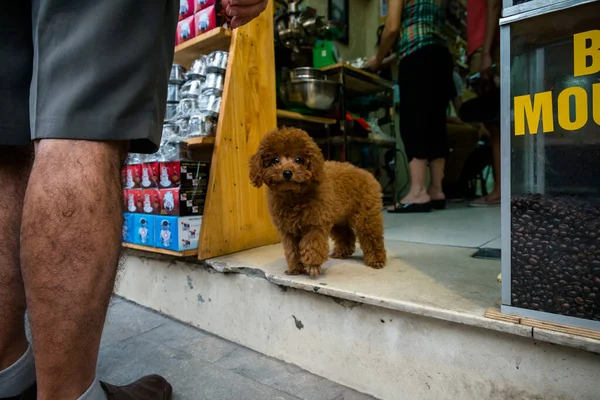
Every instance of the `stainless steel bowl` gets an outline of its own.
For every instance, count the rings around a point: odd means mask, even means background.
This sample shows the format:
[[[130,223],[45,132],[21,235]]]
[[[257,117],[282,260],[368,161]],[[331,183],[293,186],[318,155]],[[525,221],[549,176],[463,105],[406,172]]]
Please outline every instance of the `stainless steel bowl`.
[[[186,71],[185,68],[180,65],[176,64],[172,64],[169,80],[169,84],[170,83],[182,84],[185,80],[185,75]]]
[[[182,99],[179,103],[177,112],[179,118],[189,118],[192,114],[198,110],[198,103],[197,99],[193,98]]]
[[[228,53],[221,51],[217,51],[208,55],[206,59],[206,67],[208,73],[213,72],[219,72],[223,73],[226,71],[228,60]]]
[[[218,121],[218,117],[215,116],[208,113],[196,113],[190,117],[189,126],[189,130],[188,137],[210,136],[214,136],[216,133],[216,129]]]
[[[297,68],[290,71],[289,77],[290,81],[317,80],[327,80],[326,74],[322,71],[318,69],[307,67],[300,67],[302,68]]]
[[[293,81],[285,83],[280,87],[281,97],[283,101],[288,108],[299,108],[306,107],[312,110],[321,111],[329,111],[333,109],[338,98],[339,92],[339,83],[331,81],[317,80],[307,80],[303,81]]]
[[[165,121],[171,122],[172,121],[176,118],[178,106],[179,102],[167,102],[165,117]]]
[[[170,102],[177,102],[181,100],[181,87],[179,84],[169,83],[168,86],[167,101]]]
[[[220,73],[209,73],[206,78],[204,85],[202,89],[202,93],[206,95],[214,95],[221,96],[223,91],[224,81],[224,76]]]
[[[203,83],[199,80],[195,79],[187,82],[182,86],[181,91],[181,99],[190,98],[196,98],[202,93],[203,87]]]
[[[186,75],[187,79],[203,79],[207,75],[206,68],[206,56],[202,56],[194,61]]]

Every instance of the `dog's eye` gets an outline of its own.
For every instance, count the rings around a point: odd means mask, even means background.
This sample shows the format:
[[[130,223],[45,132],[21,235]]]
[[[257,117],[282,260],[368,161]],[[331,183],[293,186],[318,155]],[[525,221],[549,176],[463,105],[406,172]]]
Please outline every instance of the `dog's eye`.
[[[304,160],[302,158],[298,157],[296,157],[294,161],[297,164],[304,164]]]
[[[274,165],[279,164],[280,160],[278,157],[276,157],[271,161],[271,165]]]

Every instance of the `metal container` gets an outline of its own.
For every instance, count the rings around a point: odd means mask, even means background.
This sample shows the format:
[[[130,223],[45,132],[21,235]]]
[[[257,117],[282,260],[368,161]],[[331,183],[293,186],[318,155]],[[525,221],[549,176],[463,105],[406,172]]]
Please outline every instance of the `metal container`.
[[[166,109],[165,117],[165,121],[169,121],[169,122],[173,121],[176,117],[177,113],[177,110],[179,102],[167,102]]]
[[[177,102],[181,100],[181,86],[178,84],[170,83],[168,84],[167,101],[170,102]]]
[[[198,79],[194,79],[187,82],[182,86],[181,91],[181,99],[188,98],[197,98],[202,92],[203,87],[203,83]]]
[[[207,98],[206,108],[200,111],[205,111],[211,113],[218,116],[220,112],[221,100],[221,96],[211,95]]]
[[[228,53],[221,51],[216,51],[207,56],[206,61],[207,72],[219,72],[223,73],[226,71],[228,60]]]
[[[189,118],[194,112],[198,110],[198,104],[197,99],[193,98],[185,98],[180,101],[178,108],[178,116],[180,117]]]
[[[213,136],[216,134],[216,129],[218,121],[218,117],[215,116],[210,113],[197,113],[190,117],[189,126],[189,130],[188,137]]]
[[[339,94],[339,83],[331,81],[315,80],[307,80],[305,81],[293,81],[283,84],[280,89],[282,100],[288,108],[299,108],[306,107],[312,110],[323,111],[329,111],[333,109],[338,98]]]
[[[182,84],[185,80],[185,75],[186,71],[185,68],[180,65],[176,64],[172,64],[169,80],[169,83]]]
[[[327,76],[324,72],[318,69],[307,67],[300,67],[302,68],[297,68],[290,71],[289,76],[289,80],[292,81],[317,80],[327,80]]]
[[[175,124],[177,125],[178,129],[177,135],[184,138],[188,136],[189,130],[189,117],[180,117],[176,120]]]
[[[207,74],[206,80],[202,89],[202,93],[206,95],[214,95],[221,96],[223,92],[224,82],[224,76],[220,73],[213,73],[215,72]]]
[[[206,67],[206,56],[202,56],[194,61],[191,66],[187,74],[186,75],[188,79],[201,79],[205,78],[207,74]]]

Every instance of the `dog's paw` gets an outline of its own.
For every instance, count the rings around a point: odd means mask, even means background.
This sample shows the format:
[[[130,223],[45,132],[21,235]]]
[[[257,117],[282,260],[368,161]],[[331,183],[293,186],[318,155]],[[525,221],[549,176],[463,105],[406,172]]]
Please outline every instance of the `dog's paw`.
[[[309,265],[308,267],[307,265],[308,274],[312,277],[319,277],[322,271],[321,265]]]
[[[374,269],[380,269],[384,268],[385,264],[385,262],[376,261],[374,262],[367,263],[368,266]]]
[[[289,267],[285,272],[286,275],[296,276],[301,274],[305,272],[305,270],[304,266],[300,264],[295,267],[291,269]]]
[[[338,250],[334,250],[330,256],[330,258],[337,259],[347,259],[351,257],[353,253],[346,252]]]

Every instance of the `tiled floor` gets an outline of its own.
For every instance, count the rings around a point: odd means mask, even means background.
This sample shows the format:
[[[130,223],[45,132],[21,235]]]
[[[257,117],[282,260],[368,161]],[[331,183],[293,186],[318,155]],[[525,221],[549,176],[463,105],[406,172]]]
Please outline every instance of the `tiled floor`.
[[[373,398],[314,375],[295,366],[265,356],[205,332],[169,319],[161,315],[115,297],[110,307],[102,340],[98,365],[99,379],[118,385],[126,384],[144,375],[157,373],[169,380],[174,388],[174,400],[341,400],[374,400]]]
[[[493,248],[500,248],[500,207],[484,208],[471,208],[463,204],[450,204],[446,210],[420,214],[396,214],[384,213],[386,231],[385,236],[386,240],[474,248],[484,247]]]

